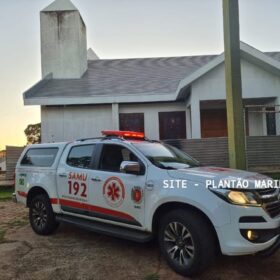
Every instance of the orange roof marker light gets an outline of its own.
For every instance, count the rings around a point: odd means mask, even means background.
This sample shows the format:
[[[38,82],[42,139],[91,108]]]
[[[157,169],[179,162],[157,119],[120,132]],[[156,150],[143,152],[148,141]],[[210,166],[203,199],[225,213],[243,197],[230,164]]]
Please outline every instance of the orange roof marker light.
[[[145,139],[145,137],[144,133],[140,132],[126,131],[120,131],[108,130],[104,130],[103,132],[102,130],[102,135],[107,136],[116,136],[126,138]]]

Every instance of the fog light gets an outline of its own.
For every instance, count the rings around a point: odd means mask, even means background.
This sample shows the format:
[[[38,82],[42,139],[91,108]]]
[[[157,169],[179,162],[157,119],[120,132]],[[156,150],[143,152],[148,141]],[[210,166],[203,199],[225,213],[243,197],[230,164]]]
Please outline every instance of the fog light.
[[[243,237],[248,241],[252,242],[253,243],[262,243],[267,242],[277,236],[279,236],[280,232],[278,232],[279,229],[277,228],[275,229],[240,229],[240,232]]]
[[[247,232],[247,236],[248,240],[253,241],[259,238],[258,233],[257,232],[252,230],[248,230]]]

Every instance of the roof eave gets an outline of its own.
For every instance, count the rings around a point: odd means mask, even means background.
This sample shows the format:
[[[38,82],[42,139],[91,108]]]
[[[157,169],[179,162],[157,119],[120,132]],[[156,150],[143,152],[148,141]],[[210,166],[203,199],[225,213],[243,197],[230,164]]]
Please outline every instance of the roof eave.
[[[243,42],[240,42],[240,47],[241,57],[254,64],[259,66],[268,71],[272,73],[280,76],[280,63],[274,59],[266,55],[260,51]],[[224,53],[221,54],[208,63],[181,81],[178,86],[176,99],[180,99],[183,89],[188,87],[194,82],[207,73],[225,61],[225,57]]]
[[[124,103],[144,103],[148,102],[169,101],[176,101],[176,93],[172,93],[168,94],[164,93],[160,93],[150,94],[144,93],[142,94],[138,94],[137,96],[133,95],[111,96],[100,96],[82,97],[84,98],[78,97],[70,97],[64,98],[57,97],[53,98],[45,97],[36,98],[36,97],[24,99],[24,105],[28,105],[53,106],[76,105],[88,105],[101,104]]]
[[[241,43],[241,57],[254,64],[261,67],[262,68],[269,72],[280,76],[280,62],[272,58],[260,51],[242,42]]]
[[[200,68],[189,76],[182,80],[181,81],[178,86],[176,93],[176,99],[179,99],[184,89],[188,87],[195,81],[213,69],[219,65],[224,62],[224,53],[221,54],[202,67]]]
[[[52,79],[53,79],[53,75],[54,74],[50,73],[49,74],[44,77],[44,78],[39,81],[34,85],[23,93],[24,105],[28,105],[25,103],[27,99],[32,99],[27,97],[28,94],[31,94],[36,92]]]

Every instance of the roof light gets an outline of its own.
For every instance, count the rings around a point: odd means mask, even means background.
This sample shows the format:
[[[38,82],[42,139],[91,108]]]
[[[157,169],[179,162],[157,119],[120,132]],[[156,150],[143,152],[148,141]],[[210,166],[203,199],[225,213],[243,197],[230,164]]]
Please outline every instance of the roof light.
[[[125,138],[131,138],[144,139],[145,137],[144,133],[140,132],[126,131],[118,131],[108,130],[104,130],[106,131],[102,131],[102,135],[109,136],[117,136]]]

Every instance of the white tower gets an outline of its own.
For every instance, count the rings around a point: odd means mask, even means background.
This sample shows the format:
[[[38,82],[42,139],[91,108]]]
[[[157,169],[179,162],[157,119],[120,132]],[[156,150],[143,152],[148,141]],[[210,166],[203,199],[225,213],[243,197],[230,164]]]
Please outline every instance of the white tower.
[[[40,12],[41,28],[41,52],[42,74],[43,78],[48,74],[52,73],[54,79],[70,79],[81,78],[87,69],[87,46],[86,27],[82,18],[77,8],[72,3],[70,0],[57,0]]]

